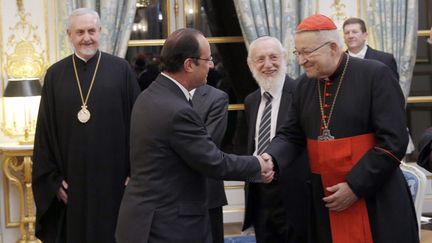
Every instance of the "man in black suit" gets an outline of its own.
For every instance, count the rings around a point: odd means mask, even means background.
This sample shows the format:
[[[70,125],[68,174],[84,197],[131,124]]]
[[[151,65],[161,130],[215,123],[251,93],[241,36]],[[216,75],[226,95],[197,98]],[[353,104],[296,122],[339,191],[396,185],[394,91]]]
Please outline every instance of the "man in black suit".
[[[376,50],[372,48],[366,44],[367,37],[368,35],[365,23],[362,19],[358,18],[350,18],[345,20],[343,24],[344,40],[348,48],[347,52],[352,56],[364,59],[371,59],[379,61],[387,65],[393,72],[399,81],[399,76],[395,59],[392,54]]]
[[[216,145],[220,147],[227,127],[228,109],[228,95],[224,92],[211,86],[206,84],[191,91],[193,107],[195,111],[199,114],[209,134]],[[223,217],[222,206],[227,205],[227,199],[225,193],[223,180],[218,180],[211,178],[207,178],[207,198],[209,211],[211,232],[212,232],[213,243],[224,243]]]
[[[285,170],[280,168],[278,178],[269,184],[246,183],[246,208],[243,229],[254,226],[257,243],[287,243],[306,242],[307,195],[308,189],[307,185],[308,165],[305,154]],[[295,81],[286,75],[285,51],[279,40],[272,37],[266,36],[259,38],[252,42],[249,48],[248,64],[251,71],[260,88],[246,97],[245,102],[245,109],[248,126],[248,153],[257,155],[259,131],[266,101],[262,95],[267,91],[272,97],[272,113],[270,118],[271,128],[270,138],[274,137],[276,130],[288,120],[288,110],[291,104],[292,93],[296,85]]]
[[[208,229],[209,219],[206,192],[206,180],[207,176],[219,179],[232,180],[244,180],[270,182],[273,178],[272,162],[257,156],[236,156],[221,152],[213,142],[198,114],[192,109],[189,91],[204,84],[212,61],[209,43],[202,33],[193,29],[179,29],[168,36],[161,51],[161,73],[149,87],[139,95],[132,111],[131,121],[130,150],[131,165],[130,178],[123,197],[118,218],[116,237],[118,243],[172,243],[211,242],[211,234]]]

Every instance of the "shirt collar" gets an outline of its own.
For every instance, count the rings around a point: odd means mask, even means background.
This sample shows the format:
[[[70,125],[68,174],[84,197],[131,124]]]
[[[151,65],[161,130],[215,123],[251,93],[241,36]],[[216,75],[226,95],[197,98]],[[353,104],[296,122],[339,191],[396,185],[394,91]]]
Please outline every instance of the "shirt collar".
[[[175,83],[181,90],[184,94],[186,98],[186,100],[192,99],[192,97],[188,90],[177,81],[165,73],[163,72],[160,73],[167,78]]]
[[[365,44],[363,48],[357,53],[354,53],[348,50],[349,55],[351,55],[351,56],[359,58],[364,59],[366,52],[368,48],[369,47]]]
[[[80,56],[79,56],[77,52],[74,53],[74,54],[77,58],[81,60],[85,63],[87,63],[99,54],[99,51],[97,51],[91,58],[87,60]]]
[[[192,99],[196,90],[196,88],[192,89],[190,92],[189,90],[190,96]]]

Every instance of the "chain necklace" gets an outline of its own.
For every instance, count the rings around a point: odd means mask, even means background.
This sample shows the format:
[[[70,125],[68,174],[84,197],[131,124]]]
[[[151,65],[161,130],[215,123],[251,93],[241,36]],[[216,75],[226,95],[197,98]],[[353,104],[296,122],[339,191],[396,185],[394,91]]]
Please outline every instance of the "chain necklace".
[[[349,61],[349,55],[347,55],[347,59],[344,68],[342,72],[336,92],[330,110],[327,122],[325,116],[325,112],[324,112],[322,96],[321,93],[320,82],[317,78],[317,83],[319,100],[321,116],[321,118],[324,128],[321,135],[319,137],[318,135],[318,140],[322,141],[327,140],[333,140],[334,138],[335,137],[331,135],[329,128],[329,126],[333,111],[338,94],[346,72]]]
[[[77,116],[78,120],[82,123],[86,123],[90,119],[91,115],[90,111],[87,108],[87,102],[92,88],[95,80],[96,74],[97,73],[101,57],[101,53],[99,50],[99,54],[95,70],[87,93],[85,99],[84,98],[77,70],[74,55],[72,55],[72,58],[75,75],[81,98],[82,104],[81,108],[77,114]]]

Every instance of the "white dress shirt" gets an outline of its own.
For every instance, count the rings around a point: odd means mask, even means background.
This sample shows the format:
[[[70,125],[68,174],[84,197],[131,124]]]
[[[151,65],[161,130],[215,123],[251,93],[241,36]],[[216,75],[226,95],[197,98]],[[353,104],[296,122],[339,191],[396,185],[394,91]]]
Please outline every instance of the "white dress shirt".
[[[357,53],[354,53],[348,50],[349,55],[355,57],[359,58],[364,59],[366,53],[368,48],[369,47],[365,44],[363,48]]]
[[[282,92],[284,83],[284,79],[282,81],[273,86],[273,88],[266,92],[269,92],[273,98],[272,99],[271,123],[270,134],[270,139],[271,139],[275,136],[277,123],[277,119],[281,100]],[[260,89],[261,97],[261,101],[258,110],[256,122],[255,135],[255,150],[254,155],[256,155],[256,152],[258,144],[259,126],[260,128],[261,119],[265,106],[266,100],[263,96],[264,91],[261,87]],[[285,111],[283,112],[287,112],[289,111]]]

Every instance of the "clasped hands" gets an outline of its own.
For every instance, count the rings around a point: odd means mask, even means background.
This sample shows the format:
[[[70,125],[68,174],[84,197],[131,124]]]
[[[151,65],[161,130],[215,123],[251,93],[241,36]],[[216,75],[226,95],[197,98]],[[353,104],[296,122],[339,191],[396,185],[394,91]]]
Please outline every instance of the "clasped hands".
[[[274,175],[275,173],[273,169],[274,165],[272,159],[272,158],[269,154],[265,153],[261,154],[263,155],[257,155],[256,157],[258,158],[261,168],[261,179],[262,183],[269,183],[274,179]]]

